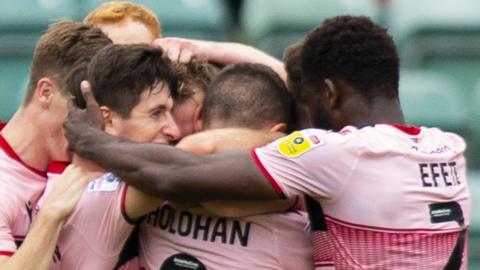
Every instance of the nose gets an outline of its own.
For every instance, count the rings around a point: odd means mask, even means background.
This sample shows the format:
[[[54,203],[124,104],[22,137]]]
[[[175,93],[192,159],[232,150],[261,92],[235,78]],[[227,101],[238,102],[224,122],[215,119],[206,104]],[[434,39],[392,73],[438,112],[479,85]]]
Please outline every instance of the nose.
[[[163,133],[166,138],[169,142],[172,142],[180,140],[181,136],[181,134],[180,130],[171,113],[172,112],[168,112],[167,115],[166,124],[164,128],[163,129]]]

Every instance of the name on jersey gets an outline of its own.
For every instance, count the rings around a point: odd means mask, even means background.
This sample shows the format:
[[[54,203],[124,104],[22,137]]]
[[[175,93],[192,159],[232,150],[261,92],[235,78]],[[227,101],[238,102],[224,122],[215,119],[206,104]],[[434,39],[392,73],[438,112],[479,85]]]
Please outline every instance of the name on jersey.
[[[456,186],[461,184],[458,174],[456,161],[450,161],[452,162],[428,163],[420,163],[419,165],[420,177],[423,187],[428,187],[451,186]]]
[[[112,192],[116,190],[119,186],[120,182],[118,178],[112,174],[108,173],[97,179],[93,180],[89,182],[87,188],[87,192],[97,192],[101,191],[108,192]]]
[[[147,215],[145,221],[147,224],[172,234],[197,240],[233,245],[239,245],[247,248],[249,240],[251,223],[246,221],[241,221],[223,218],[219,218],[190,212],[186,210],[180,210],[173,208],[170,204],[166,204]]]

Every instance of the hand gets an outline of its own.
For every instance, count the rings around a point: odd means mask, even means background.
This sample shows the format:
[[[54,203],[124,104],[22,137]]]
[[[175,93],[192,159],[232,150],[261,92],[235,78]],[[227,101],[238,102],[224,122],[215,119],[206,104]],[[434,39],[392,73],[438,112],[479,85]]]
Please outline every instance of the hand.
[[[205,60],[209,60],[208,55],[209,46],[210,42],[206,41],[197,40],[180,38],[169,37],[167,38],[162,38],[156,39],[153,43],[153,47],[159,47],[163,49],[167,55],[172,61],[185,63],[190,61],[193,57],[194,58]]]
[[[87,136],[89,130],[94,129],[99,130],[103,129],[103,123],[99,107],[93,96],[90,85],[88,81],[82,81],[81,86],[82,95],[86,103],[86,109],[80,109],[74,105],[73,99],[69,101],[68,106],[69,112],[66,120],[64,123],[65,135],[69,143],[69,149],[73,151],[78,149],[83,137]]]
[[[44,213],[48,214],[51,218],[55,218],[61,220],[65,219],[73,210],[80,199],[86,187],[87,183],[100,175],[100,173],[94,172],[89,172],[75,165],[69,165],[61,176],[56,179],[52,189],[40,211],[40,214]]]

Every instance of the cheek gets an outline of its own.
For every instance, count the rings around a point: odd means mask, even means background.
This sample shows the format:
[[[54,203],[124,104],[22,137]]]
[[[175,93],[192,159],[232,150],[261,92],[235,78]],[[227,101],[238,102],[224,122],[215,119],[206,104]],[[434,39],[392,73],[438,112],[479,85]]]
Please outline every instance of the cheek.
[[[182,110],[181,110],[176,109],[173,113],[173,117],[181,133],[182,137],[190,134],[193,133],[194,129],[193,122],[193,115],[194,113],[186,109]]]
[[[120,137],[137,142],[151,142],[155,140],[159,135],[161,131],[161,126],[156,121],[152,120],[147,120],[145,121],[138,121],[131,123],[123,125],[121,130],[119,134]]]

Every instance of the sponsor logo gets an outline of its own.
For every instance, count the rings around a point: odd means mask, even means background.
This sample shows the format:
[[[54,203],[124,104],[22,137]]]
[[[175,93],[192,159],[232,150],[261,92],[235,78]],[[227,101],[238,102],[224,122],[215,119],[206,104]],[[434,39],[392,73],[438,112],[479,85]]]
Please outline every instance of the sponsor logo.
[[[452,201],[453,202],[435,203],[429,205],[429,209],[431,221],[431,223],[456,222],[460,226],[464,226],[464,218],[462,208],[458,202]]]
[[[207,270],[207,269],[203,263],[198,259],[191,255],[183,253],[179,253],[171,256],[166,259],[160,268],[160,270],[184,270],[182,269],[189,270],[187,269],[194,270]]]
[[[87,192],[97,192],[101,191],[106,192],[112,192],[117,190],[120,185],[120,181],[117,177],[110,173],[108,173],[97,179],[90,181],[87,187]]]
[[[297,131],[281,139],[278,144],[278,151],[283,155],[287,157],[292,158],[297,157],[307,152],[316,147],[324,144],[316,135],[312,134],[306,134]]]
[[[320,142],[320,141],[316,135],[310,135],[309,137],[313,144],[319,144]]]

